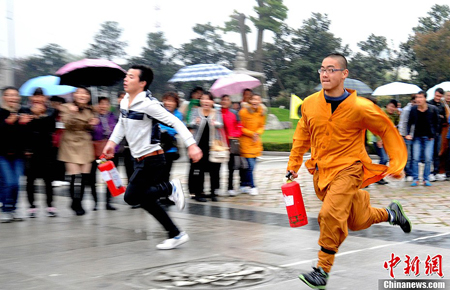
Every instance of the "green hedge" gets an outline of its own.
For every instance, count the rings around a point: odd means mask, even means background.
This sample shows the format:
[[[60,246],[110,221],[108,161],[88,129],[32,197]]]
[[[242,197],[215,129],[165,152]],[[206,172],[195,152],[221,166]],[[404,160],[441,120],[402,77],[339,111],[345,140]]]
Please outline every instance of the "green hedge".
[[[286,152],[290,152],[290,151],[292,147],[292,143],[280,143],[268,142],[264,142],[263,145],[263,150],[266,151],[273,151]]]
[[[264,142],[263,145],[263,150],[266,151],[288,152],[290,152],[292,148],[292,143],[282,143],[268,142]],[[373,146],[366,146],[366,151],[367,149],[368,154],[376,154],[376,152]]]

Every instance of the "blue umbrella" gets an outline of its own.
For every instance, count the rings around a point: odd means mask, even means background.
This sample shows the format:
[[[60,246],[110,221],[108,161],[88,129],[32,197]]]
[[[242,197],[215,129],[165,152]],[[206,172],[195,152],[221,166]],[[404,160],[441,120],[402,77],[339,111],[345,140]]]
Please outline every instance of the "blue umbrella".
[[[346,78],[344,81],[344,87],[349,89],[356,90],[358,94],[371,94],[373,91],[370,87],[361,81],[360,81],[356,79]],[[322,89],[322,85],[320,84],[314,88],[316,89],[314,90],[320,90]]]
[[[20,88],[19,91],[20,95],[25,96],[32,96],[34,92],[38,87],[42,88],[45,95],[48,96],[59,95],[63,95],[74,92],[76,88],[72,86],[63,85],[59,85],[60,81],[60,77],[49,75],[45,76],[41,76],[27,80]]]
[[[183,82],[203,80],[207,81],[210,80],[214,80],[224,76],[232,74],[233,72],[225,67],[221,65],[215,64],[198,64],[196,65],[192,65],[181,68],[168,82]]]

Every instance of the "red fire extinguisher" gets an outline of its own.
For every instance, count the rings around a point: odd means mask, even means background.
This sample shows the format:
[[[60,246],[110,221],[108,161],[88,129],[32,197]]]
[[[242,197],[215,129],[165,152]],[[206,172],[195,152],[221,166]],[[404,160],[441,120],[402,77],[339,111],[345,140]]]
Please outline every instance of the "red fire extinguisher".
[[[285,203],[290,225],[292,227],[298,227],[303,226],[308,224],[306,212],[301,192],[300,186],[297,182],[292,180],[292,174],[290,171],[286,176],[287,180],[288,179],[286,184],[282,185],[281,189],[282,189],[283,196]]]
[[[98,168],[100,170],[102,178],[106,183],[110,191],[112,196],[117,196],[125,192],[125,187],[122,182],[121,178],[113,162],[111,161],[107,161],[104,157],[106,156],[102,155],[101,155],[97,163],[99,163]]]

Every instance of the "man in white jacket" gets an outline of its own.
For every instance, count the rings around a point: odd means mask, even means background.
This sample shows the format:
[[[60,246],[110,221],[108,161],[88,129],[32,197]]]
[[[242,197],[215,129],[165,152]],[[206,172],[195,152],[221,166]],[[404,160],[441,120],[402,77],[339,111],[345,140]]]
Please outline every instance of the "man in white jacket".
[[[128,184],[124,199],[130,205],[139,205],[158,220],[168,233],[168,239],[157,245],[157,249],[172,249],[188,241],[188,235],[177,228],[165,210],[160,206],[158,199],[163,196],[169,196],[181,211],[184,207],[185,199],[180,181],[176,179],[164,183],[162,174],[165,163],[164,152],[160,146],[160,140],[159,122],[174,128],[180,135],[186,146],[189,157],[195,162],[201,159],[202,151],[197,145],[192,135],[181,121],[162,107],[159,101],[151,96],[147,90],[153,79],[153,73],[150,67],[139,65],[134,65],[128,71],[124,80],[124,89],[127,93],[120,105],[120,115],[119,120],[112,134],[103,151],[107,158],[113,158],[115,148],[125,136],[128,141],[131,153],[135,161],[135,170]]]

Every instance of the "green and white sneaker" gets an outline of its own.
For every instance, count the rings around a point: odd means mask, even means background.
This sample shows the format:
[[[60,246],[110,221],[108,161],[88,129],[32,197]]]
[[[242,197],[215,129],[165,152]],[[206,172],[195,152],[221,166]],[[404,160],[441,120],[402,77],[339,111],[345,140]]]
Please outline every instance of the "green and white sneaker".
[[[410,221],[404,212],[402,207],[398,200],[393,200],[390,205],[386,208],[390,216],[389,221],[391,225],[399,225],[404,232],[406,233],[410,233],[412,228],[412,225]]]
[[[329,275],[320,267],[317,268],[313,267],[313,271],[309,273],[299,275],[299,279],[302,281],[311,288],[314,289],[326,289],[326,286]]]

